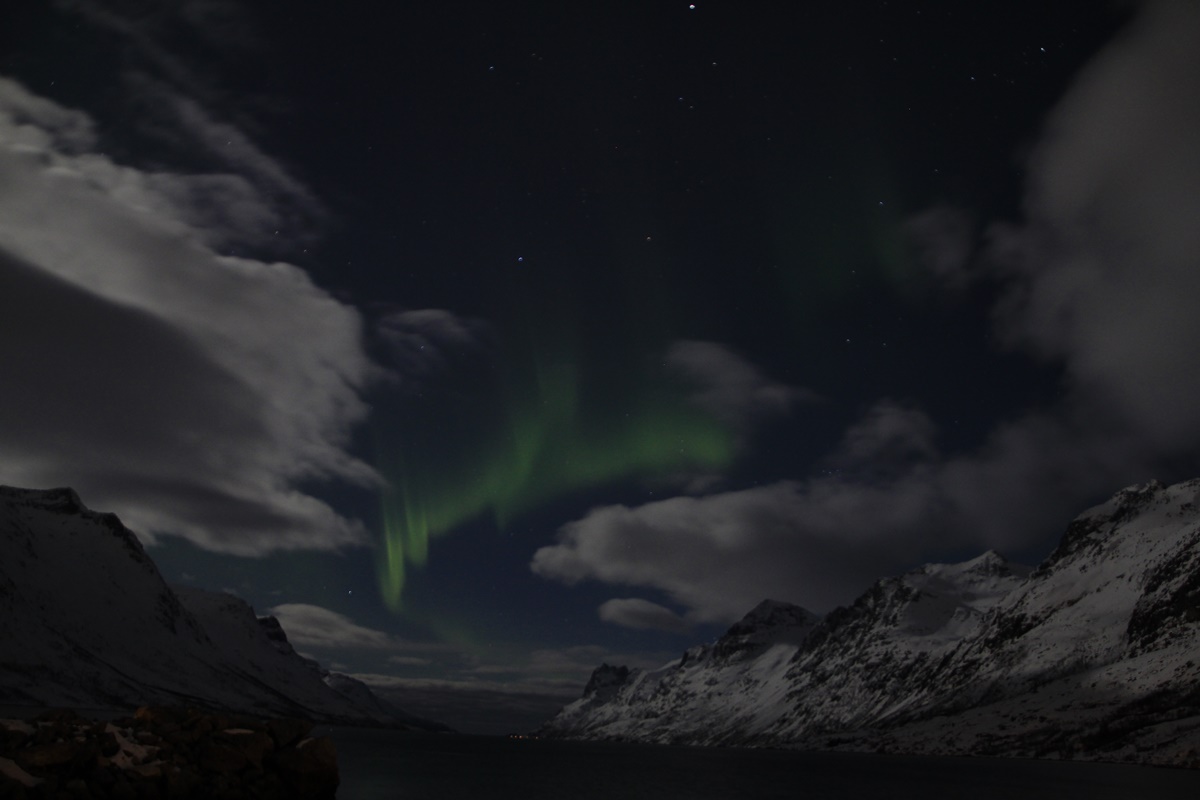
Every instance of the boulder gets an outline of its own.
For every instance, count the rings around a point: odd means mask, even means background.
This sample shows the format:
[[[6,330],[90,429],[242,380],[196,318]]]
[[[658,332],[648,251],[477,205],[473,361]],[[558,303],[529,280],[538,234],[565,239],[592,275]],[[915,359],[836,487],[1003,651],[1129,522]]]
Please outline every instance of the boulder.
[[[66,712],[49,713],[28,722],[5,720],[0,729],[0,799],[40,800],[44,798],[87,800],[128,798],[132,800],[227,798],[334,800],[339,780],[336,750],[330,738],[308,738],[314,724],[304,720],[264,719],[175,708],[142,708],[131,718],[96,723]]]

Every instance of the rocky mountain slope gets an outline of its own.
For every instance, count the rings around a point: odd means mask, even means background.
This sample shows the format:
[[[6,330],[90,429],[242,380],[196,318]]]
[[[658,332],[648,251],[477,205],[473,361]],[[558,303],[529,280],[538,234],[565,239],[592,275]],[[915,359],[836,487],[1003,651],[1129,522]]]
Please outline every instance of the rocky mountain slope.
[[[931,565],[875,584],[852,604],[817,621],[798,608],[764,603],[713,645],[690,650],[679,660],[651,673],[604,668],[604,689],[590,691],[545,725],[546,735],[705,744],[760,744],[926,752],[1098,757],[1167,763],[1200,763],[1200,479],[1168,487],[1155,482],[1126,489],[1072,521],[1055,552],[1034,571],[1009,564],[993,552],[959,565]],[[789,620],[777,626],[761,625],[762,608],[789,609]],[[728,652],[729,642],[752,631],[753,647]]]
[[[168,586],[138,540],[114,515],[89,511],[70,488],[42,491],[0,487],[0,705],[126,708],[146,704],[186,704],[265,715],[302,716],[319,720],[437,728],[379,701],[361,681],[326,671],[295,653],[276,620],[256,617],[251,606],[228,594]]]

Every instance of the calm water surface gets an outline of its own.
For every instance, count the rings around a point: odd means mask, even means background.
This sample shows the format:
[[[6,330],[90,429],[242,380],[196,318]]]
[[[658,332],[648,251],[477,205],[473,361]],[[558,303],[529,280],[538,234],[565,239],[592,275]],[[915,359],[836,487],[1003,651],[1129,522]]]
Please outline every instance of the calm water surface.
[[[1200,796],[1200,772],[1102,764],[1020,760],[910,757],[697,748],[519,740],[485,737],[424,735],[354,728],[325,728],[318,732],[335,738],[342,780],[338,800],[376,800],[398,798],[507,798],[568,800],[572,798],[688,798],[692,800],[747,798],[786,798],[793,800],[884,798],[888,800],[962,798],[970,800],[1013,798],[1024,800],[1083,798],[1090,800],[1197,800]]]

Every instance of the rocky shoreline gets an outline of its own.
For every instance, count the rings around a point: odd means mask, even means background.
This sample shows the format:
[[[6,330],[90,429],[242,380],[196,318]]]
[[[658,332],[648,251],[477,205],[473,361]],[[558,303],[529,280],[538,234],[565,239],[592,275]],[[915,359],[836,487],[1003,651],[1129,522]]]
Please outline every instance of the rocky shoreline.
[[[339,781],[336,751],[330,738],[309,736],[314,726],[311,721],[279,718],[267,719],[182,708],[142,707],[133,716],[109,721],[89,720],[72,711],[54,710],[26,720],[0,720],[0,800],[156,800],[160,798],[226,798],[230,800],[273,800],[277,798],[334,799]]]

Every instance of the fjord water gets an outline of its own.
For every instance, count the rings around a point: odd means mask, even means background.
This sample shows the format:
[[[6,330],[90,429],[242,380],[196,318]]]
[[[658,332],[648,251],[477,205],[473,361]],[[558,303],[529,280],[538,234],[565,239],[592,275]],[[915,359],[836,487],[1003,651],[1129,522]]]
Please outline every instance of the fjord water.
[[[445,735],[428,735],[355,728],[328,728],[319,732],[335,738],[341,774],[341,800],[493,798],[552,799],[637,798],[705,800],[709,798],[786,798],[790,800],[948,798],[1031,800],[1077,798],[1092,800],[1165,800],[1200,797],[1200,772],[1093,763],[1004,759],[916,757],[610,744]]]

